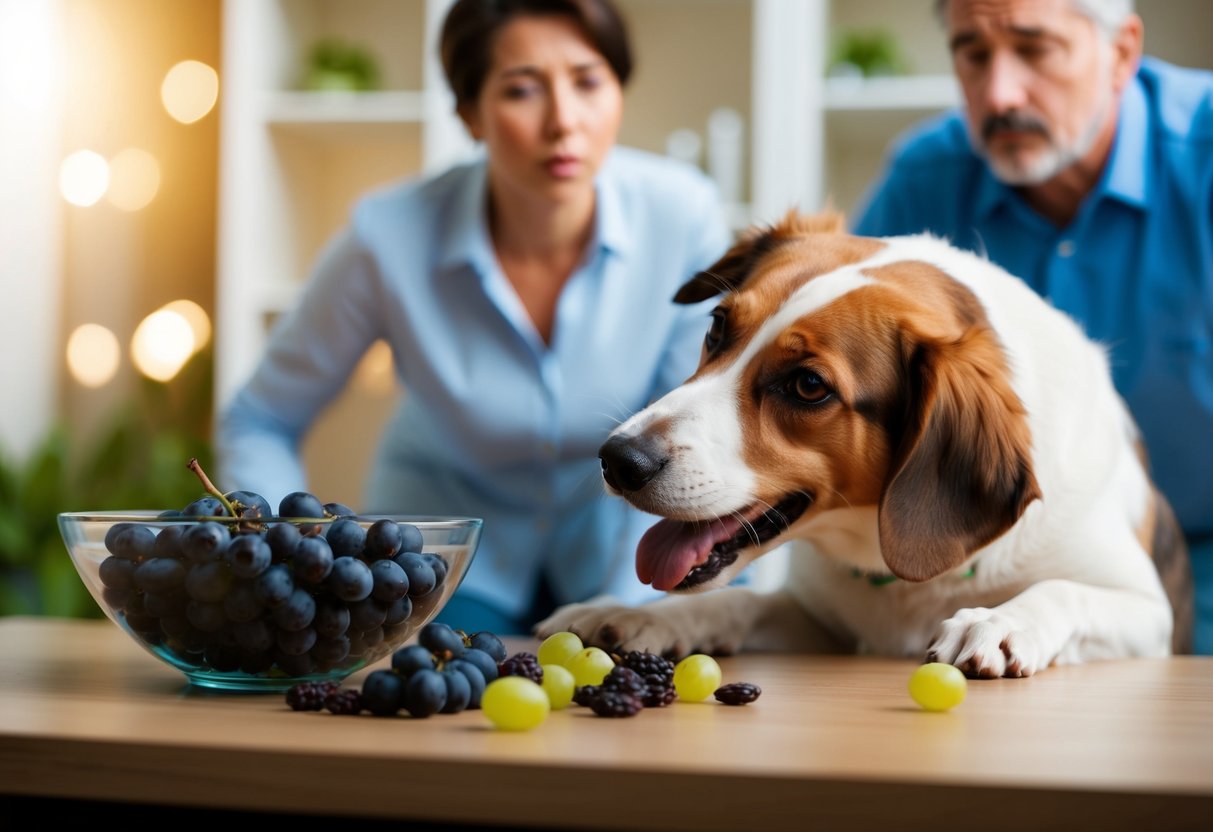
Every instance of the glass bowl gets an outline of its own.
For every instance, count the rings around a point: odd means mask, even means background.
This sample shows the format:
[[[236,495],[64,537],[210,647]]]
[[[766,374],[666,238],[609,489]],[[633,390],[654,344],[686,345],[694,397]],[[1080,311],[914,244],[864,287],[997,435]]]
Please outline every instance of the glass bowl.
[[[477,518],[381,515],[318,519],[262,518],[254,524],[230,517],[197,518],[163,517],[152,511],[60,513],[59,528],[77,572],[104,613],[152,655],[182,672],[193,685],[230,690],[283,690],[300,681],[340,680],[399,648],[442,609],[460,584],[473,559],[483,522]],[[403,549],[387,558],[395,532],[401,532]],[[360,548],[361,528],[376,545]],[[326,564],[325,549],[331,550],[336,569]],[[355,563],[337,560],[344,550]],[[301,547],[298,541],[318,539]]]

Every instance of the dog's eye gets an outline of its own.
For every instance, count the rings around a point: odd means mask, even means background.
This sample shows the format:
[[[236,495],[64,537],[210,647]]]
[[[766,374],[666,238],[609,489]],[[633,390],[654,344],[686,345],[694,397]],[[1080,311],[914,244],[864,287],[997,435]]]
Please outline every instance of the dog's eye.
[[[788,389],[791,394],[801,401],[810,404],[817,404],[830,398],[832,392],[819,375],[813,371],[805,370],[795,375],[790,381]]]
[[[724,310],[718,307],[712,311],[711,316],[712,320],[708,331],[704,340],[704,348],[709,355],[715,352],[720,346],[724,340],[725,328],[725,314]]]

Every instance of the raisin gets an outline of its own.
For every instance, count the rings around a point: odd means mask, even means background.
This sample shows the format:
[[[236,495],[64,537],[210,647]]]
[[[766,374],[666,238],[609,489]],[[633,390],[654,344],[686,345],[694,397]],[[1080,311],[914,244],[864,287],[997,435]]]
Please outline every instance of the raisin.
[[[528,652],[520,652],[504,660],[498,667],[499,677],[514,675],[529,678],[537,684],[542,684],[543,678],[543,672],[536,656]]]
[[[665,686],[672,686],[674,664],[662,656],[644,651],[630,651],[622,657],[621,664],[639,674],[652,684],[651,676],[658,677]]]
[[[604,689],[600,689],[590,700],[589,705],[597,716],[608,717],[626,717],[633,716],[644,708],[639,698],[629,693]]]
[[[761,688],[755,684],[747,683],[732,683],[720,687],[715,692],[715,699],[727,705],[743,705],[755,701],[761,694]]]
[[[360,690],[352,689],[334,690],[325,697],[324,707],[333,714],[342,715],[357,715],[364,709]]]
[[[338,688],[337,682],[300,682],[289,689],[285,696],[287,704],[295,711],[318,711],[324,708],[326,697]]]

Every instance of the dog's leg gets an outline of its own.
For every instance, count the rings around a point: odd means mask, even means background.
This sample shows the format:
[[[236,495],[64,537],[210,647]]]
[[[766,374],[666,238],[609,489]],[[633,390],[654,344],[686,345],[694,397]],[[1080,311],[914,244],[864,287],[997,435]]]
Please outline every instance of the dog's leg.
[[[1123,656],[1159,656],[1168,655],[1172,622],[1169,607],[1165,599],[1151,592],[1099,587],[1062,579],[1042,581],[998,607],[962,609],[943,623],[927,650],[926,660],[953,663],[972,678],[1026,677],[1055,663],[1068,664]]]
[[[564,606],[536,626],[535,634],[542,639],[558,631],[573,631],[587,644],[609,649],[638,650],[679,657],[698,652],[725,655],[744,649],[778,651],[839,652],[843,647],[786,592],[759,593],[743,587],[727,587],[695,595],[673,595],[637,607],[615,606],[592,602]]]

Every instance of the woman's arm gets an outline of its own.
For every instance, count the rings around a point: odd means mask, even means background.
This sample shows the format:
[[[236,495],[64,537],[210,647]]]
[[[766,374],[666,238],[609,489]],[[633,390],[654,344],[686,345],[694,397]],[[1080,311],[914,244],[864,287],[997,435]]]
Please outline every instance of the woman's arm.
[[[214,442],[223,488],[249,489],[264,496],[275,510],[282,497],[294,490],[307,490],[307,479],[299,455],[299,444],[321,410],[339,394],[365,350],[381,335],[378,284],[374,263],[348,230],[333,240],[323,252],[297,306],[276,323],[266,351],[249,380],[221,413]]]

